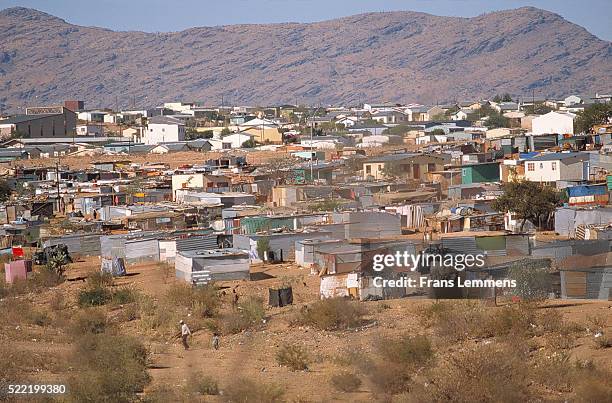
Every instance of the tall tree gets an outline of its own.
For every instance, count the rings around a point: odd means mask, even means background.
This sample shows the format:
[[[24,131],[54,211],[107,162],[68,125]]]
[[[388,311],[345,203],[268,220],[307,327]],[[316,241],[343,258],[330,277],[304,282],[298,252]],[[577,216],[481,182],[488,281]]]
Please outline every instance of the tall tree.
[[[6,180],[2,179],[0,179],[0,202],[4,202],[8,200],[10,198],[12,191]]]
[[[535,225],[539,225],[542,219],[549,220],[556,208],[561,202],[561,194],[552,187],[533,182],[523,180],[505,183],[502,188],[505,193],[493,202],[493,208],[501,212],[511,212],[517,214],[518,218],[522,220],[520,230],[522,232],[526,221],[529,220]]]
[[[578,112],[575,123],[575,133],[586,133],[591,132],[594,125],[601,124],[606,124],[612,122],[612,103],[597,103],[585,107],[584,111]]]

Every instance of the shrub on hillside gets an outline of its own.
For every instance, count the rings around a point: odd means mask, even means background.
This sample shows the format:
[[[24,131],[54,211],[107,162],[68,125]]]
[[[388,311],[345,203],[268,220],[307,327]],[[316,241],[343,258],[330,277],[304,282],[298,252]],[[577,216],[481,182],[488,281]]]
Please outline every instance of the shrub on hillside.
[[[191,389],[192,393],[202,395],[219,395],[219,388],[217,382],[213,378],[204,375],[198,372],[192,375],[189,379],[188,384]]]
[[[354,374],[350,373],[342,373],[331,376],[331,381],[332,385],[339,391],[348,393],[357,391],[360,386],[361,386],[362,382],[360,378]]]
[[[81,336],[76,340],[73,360],[77,368],[69,382],[70,398],[74,401],[119,401],[123,402],[134,401],[150,380],[146,367],[148,353],[144,346],[134,338],[117,334],[106,334],[88,334]]]
[[[227,387],[224,391],[228,401],[235,403],[274,403],[283,401],[284,390],[282,387],[275,384],[270,384],[245,378],[240,378],[235,380],[235,382]]]
[[[455,356],[452,356],[450,360],[434,370],[432,387],[427,388],[429,400],[439,401],[478,402],[490,401],[501,402],[529,401],[531,397],[529,389],[529,377],[526,357],[511,349],[488,344],[479,346],[477,349],[464,351]]]
[[[216,315],[220,304],[220,300],[217,294],[217,291],[214,286],[210,285],[195,287],[185,284],[177,284],[170,287],[166,294],[166,300],[171,304],[175,306],[179,306],[194,310],[203,317],[212,317]]]
[[[353,328],[361,325],[363,321],[363,317],[366,313],[365,308],[357,302],[352,301],[342,298],[331,298],[318,301],[302,310],[298,319],[298,323],[315,327],[324,330],[335,330]]]
[[[433,359],[434,353],[431,343],[427,336],[421,335],[412,336],[408,335],[397,339],[384,339],[379,342],[379,351],[381,356],[385,362],[392,362],[410,368],[414,368],[426,365]]]
[[[254,326],[261,323],[265,316],[265,310],[263,304],[263,300],[260,298],[251,296],[246,298],[241,302],[239,304],[236,311],[224,316],[221,322],[218,326],[225,334],[237,334]]]
[[[86,289],[80,291],[78,295],[78,304],[80,307],[99,306],[103,305],[107,303],[112,300],[112,295],[111,291],[107,288],[103,287],[98,287],[94,288]]]
[[[430,340],[424,335],[406,335],[399,338],[386,338],[379,341],[378,345],[379,359],[371,367],[367,369],[368,376],[375,389],[380,393],[385,394],[396,394],[406,392],[410,389],[412,379],[415,373],[422,368],[428,366],[433,362],[434,352]]]
[[[93,308],[85,310],[79,311],[75,316],[71,326],[73,334],[85,334],[90,333],[97,334],[102,333],[106,330],[107,324],[107,320],[105,312],[102,309]]]
[[[308,369],[308,366],[310,362],[310,358],[308,352],[305,347],[297,345],[285,345],[281,346],[276,355],[276,360],[279,365],[288,367],[293,371],[300,371]]]

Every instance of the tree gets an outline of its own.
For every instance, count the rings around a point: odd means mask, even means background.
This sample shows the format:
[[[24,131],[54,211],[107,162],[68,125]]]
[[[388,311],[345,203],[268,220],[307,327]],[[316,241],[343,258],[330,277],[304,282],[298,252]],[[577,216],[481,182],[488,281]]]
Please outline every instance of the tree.
[[[6,180],[2,179],[0,179],[0,202],[5,202],[10,198],[12,191]]]
[[[508,127],[509,125],[509,119],[505,117],[499,113],[491,113],[486,121],[486,126],[490,129],[504,127]]]
[[[575,132],[577,133],[586,132],[584,133],[592,132],[592,126],[599,124],[606,124],[612,122],[612,103],[599,103],[590,105],[582,111],[578,112],[575,123]]]
[[[444,135],[445,133],[446,132],[442,129],[436,128],[438,129],[434,129],[431,133],[433,135]]]
[[[494,201],[492,207],[501,212],[511,212],[517,214],[518,218],[522,220],[520,230],[522,232],[526,221],[529,220],[537,226],[543,218],[550,219],[556,208],[561,202],[561,195],[554,188],[537,183],[523,180],[519,181],[505,183],[502,187],[504,194]]]
[[[244,148],[253,148],[257,146],[257,142],[253,139],[249,139],[242,143],[241,147]]]
[[[493,102],[499,103],[502,102],[512,102],[512,98],[510,94],[509,93],[505,93],[502,95],[496,94],[493,98]]]
[[[208,139],[213,137],[213,131],[211,130],[206,130],[202,132],[200,132],[195,129],[187,129],[185,135],[185,139],[187,140],[204,139]]]
[[[552,290],[552,277],[549,273],[547,268],[543,261],[523,262],[514,263],[510,268],[508,272],[508,278],[515,280],[517,286],[513,291],[518,296],[524,300],[544,300]]]
[[[266,238],[261,237],[263,238],[258,239],[256,245],[256,249],[260,260],[264,261],[266,260],[265,256],[269,251],[270,245],[269,240],[270,239]]]
[[[222,137],[223,136],[231,134],[231,132],[229,128],[225,127],[224,127],[221,132]]]

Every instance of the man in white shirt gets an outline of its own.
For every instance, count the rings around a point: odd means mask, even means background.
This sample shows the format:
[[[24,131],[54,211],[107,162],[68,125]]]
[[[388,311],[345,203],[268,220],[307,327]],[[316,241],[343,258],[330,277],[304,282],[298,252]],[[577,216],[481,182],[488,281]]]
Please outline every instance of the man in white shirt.
[[[185,349],[185,350],[189,349],[189,346],[187,342],[188,336],[191,336],[191,332],[189,328],[186,323],[185,324],[183,320],[180,321],[181,329],[182,343]]]

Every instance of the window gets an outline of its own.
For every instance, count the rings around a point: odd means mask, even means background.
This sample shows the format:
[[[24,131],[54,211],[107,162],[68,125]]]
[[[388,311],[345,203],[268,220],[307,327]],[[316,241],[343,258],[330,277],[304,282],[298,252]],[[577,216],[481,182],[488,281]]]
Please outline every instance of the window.
[[[371,172],[371,165],[366,165],[366,174],[370,174]]]
[[[527,166],[527,170],[530,171],[535,171],[535,164],[533,163],[528,163]]]
[[[552,171],[556,171],[556,162],[552,162],[551,165],[551,167]]]
[[[539,168],[542,169],[544,168],[544,164],[542,163],[541,162]]]

